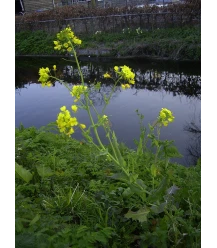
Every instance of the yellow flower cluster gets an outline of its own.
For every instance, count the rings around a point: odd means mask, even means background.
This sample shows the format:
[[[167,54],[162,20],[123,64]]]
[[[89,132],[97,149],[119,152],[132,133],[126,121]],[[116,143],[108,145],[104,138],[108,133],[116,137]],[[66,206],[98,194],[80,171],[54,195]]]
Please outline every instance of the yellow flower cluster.
[[[168,126],[169,123],[174,121],[174,118],[176,117],[174,117],[172,112],[169,110],[165,108],[161,108],[163,109],[160,111],[158,119],[159,123],[165,125],[163,126]]]
[[[38,81],[43,82],[41,83],[47,82],[50,76],[50,74],[49,76],[50,71],[48,67],[44,68],[43,67],[39,69],[39,73],[40,77]]]
[[[122,89],[126,89],[131,87],[130,86],[129,84],[121,84]]]
[[[135,76],[135,72],[134,74],[129,67],[124,65],[125,66],[119,66],[121,67],[116,66],[115,65],[114,70],[120,77],[120,78],[128,81],[128,83],[133,84],[135,84],[135,79],[134,81]]]
[[[50,78],[50,69],[48,67],[44,68],[43,67],[39,69],[39,76],[40,76],[38,81],[42,83],[42,87],[46,86],[50,87],[52,85],[50,81],[47,80]]]
[[[60,109],[61,111],[58,115],[57,120],[57,124],[60,131],[60,132],[64,133],[69,136],[74,133],[74,131],[73,126],[77,126],[78,124],[77,118],[75,117],[71,117],[71,116],[70,112],[66,109],[66,106],[62,106]]]
[[[104,78],[111,78],[110,74],[106,73],[102,76],[104,76]]]
[[[70,27],[68,27],[58,33],[57,36],[57,41],[54,41],[54,48],[55,50],[59,50],[71,52],[72,50],[73,44],[76,45],[81,45],[82,41],[75,36],[73,31],[72,31]]]
[[[76,102],[80,99],[80,97],[81,95],[85,93],[84,92],[87,90],[87,86],[80,85],[76,85],[75,87],[74,85],[70,94],[74,97],[75,97],[77,98],[73,101]]]

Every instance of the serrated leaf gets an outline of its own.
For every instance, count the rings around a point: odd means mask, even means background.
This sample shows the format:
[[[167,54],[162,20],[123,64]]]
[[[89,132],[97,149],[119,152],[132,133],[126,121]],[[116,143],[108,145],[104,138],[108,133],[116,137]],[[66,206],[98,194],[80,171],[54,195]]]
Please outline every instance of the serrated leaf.
[[[140,209],[136,212],[134,212],[130,210],[130,212],[129,210],[127,214],[125,214],[126,219],[127,218],[132,218],[134,220],[138,220],[139,222],[143,222],[147,221],[147,215],[149,214],[150,210],[147,208],[145,207]]]
[[[37,214],[30,223],[29,225],[31,226],[37,222],[40,218],[40,216],[41,215]]]
[[[32,178],[33,176],[31,172],[27,170],[17,163],[15,161],[15,171],[19,176],[20,178],[24,180],[24,181],[28,183]]]
[[[37,168],[36,166],[38,174],[42,177],[48,177],[53,175],[54,173],[51,169],[50,167],[46,167],[42,165],[38,165]]]

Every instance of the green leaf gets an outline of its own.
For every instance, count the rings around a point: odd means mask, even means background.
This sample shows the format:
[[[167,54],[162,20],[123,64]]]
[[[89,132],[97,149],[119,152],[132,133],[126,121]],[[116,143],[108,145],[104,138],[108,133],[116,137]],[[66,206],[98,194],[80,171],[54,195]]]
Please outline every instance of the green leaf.
[[[46,167],[42,165],[38,165],[37,168],[36,166],[38,174],[42,177],[48,177],[53,175],[54,173],[51,169],[50,167]]]
[[[132,192],[137,194],[144,202],[146,198],[146,194],[150,194],[149,193],[146,189],[139,187],[139,185],[131,183],[129,186]]]
[[[27,170],[17,163],[15,161],[15,171],[20,178],[24,180],[24,181],[28,183],[32,178],[33,177],[32,173]]]
[[[143,143],[145,135],[145,131],[143,130],[142,129],[140,136],[140,138],[137,149],[137,155],[139,155],[143,154]]]
[[[155,164],[152,164],[151,167],[151,173],[153,177],[156,177],[157,172],[157,168]]]
[[[181,189],[179,188],[175,185],[174,185],[167,190],[167,194],[175,194],[177,190]]]
[[[30,223],[29,225],[31,226],[37,222],[40,218],[40,216],[41,215],[37,214],[36,215]]]
[[[144,207],[140,209],[136,212],[131,211],[131,210],[126,214],[125,215],[126,218],[132,218],[134,220],[138,220],[139,222],[143,222],[147,221],[147,215],[148,215],[150,211],[147,207]]]
[[[126,182],[128,185],[129,181],[129,177],[125,174],[122,172],[121,173],[117,173],[112,175],[111,178],[117,180],[121,180],[119,181]]]
[[[151,194],[147,199],[148,202],[153,202],[160,199],[160,197],[161,199],[164,194],[165,196],[165,192],[167,187],[168,181],[168,177],[164,177],[161,182],[158,188],[150,192]]]
[[[15,229],[17,233],[18,231],[18,233],[23,231],[24,228],[22,222],[20,218],[16,218],[15,221]]]
[[[128,198],[132,195],[134,194],[132,190],[128,187],[128,188],[125,189],[123,193],[122,192],[123,197],[127,197],[125,198],[129,197]]]
[[[165,155],[170,158],[178,158],[183,157],[179,152],[177,148],[175,146],[171,145],[169,146],[164,146],[163,150],[164,150]]]
[[[164,212],[164,209],[167,204],[166,202],[162,203],[160,205],[156,206],[152,206],[151,208],[152,212],[156,213],[157,214],[162,213],[160,212]]]

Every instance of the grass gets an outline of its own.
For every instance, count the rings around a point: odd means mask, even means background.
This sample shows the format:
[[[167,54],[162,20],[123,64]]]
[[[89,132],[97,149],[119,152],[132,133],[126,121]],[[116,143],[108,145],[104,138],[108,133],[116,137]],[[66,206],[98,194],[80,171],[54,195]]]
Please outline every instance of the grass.
[[[99,32],[93,35],[83,35],[81,49],[88,49],[92,48],[101,50],[102,49],[110,49],[110,56],[132,56],[136,57],[141,56],[146,56],[164,58],[175,60],[191,60],[200,61],[201,55],[201,33],[199,27],[184,27],[182,28],[178,28],[156,29],[152,31],[136,29],[135,30],[127,29],[122,30],[116,33],[107,33]],[[15,37],[16,39],[16,55],[50,55],[57,54],[57,52],[53,50],[53,40],[55,40],[55,36],[41,31],[34,32],[25,32],[17,33]]]
[[[156,204],[143,211],[149,211],[144,222],[132,217],[127,218],[127,213],[136,212],[143,207],[143,201],[135,194],[131,194],[126,183],[115,178],[118,172],[111,161],[107,160],[105,155],[99,155],[95,147],[81,141],[51,132],[51,127],[44,127],[39,130],[33,127],[27,128],[21,126],[15,130],[16,181],[15,185],[16,213],[16,248],[35,247],[43,247],[74,247],[80,248],[87,247],[176,247],[200,247],[200,225],[201,221],[200,210],[200,160],[196,166],[187,168],[177,164],[169,163],[166,169],[164,159],[159,160],[157,175],[154,182],[158,191],[153,191],[152,200]],[[134,171],[144,182],[148,191],[152,190],[153,185],[151,164],[153,164],[154,154],[147,150],[142,154],[138,154],[133,150],[127,148],[124,144],[120,144],[121,153],[128,164],[134,164]]]

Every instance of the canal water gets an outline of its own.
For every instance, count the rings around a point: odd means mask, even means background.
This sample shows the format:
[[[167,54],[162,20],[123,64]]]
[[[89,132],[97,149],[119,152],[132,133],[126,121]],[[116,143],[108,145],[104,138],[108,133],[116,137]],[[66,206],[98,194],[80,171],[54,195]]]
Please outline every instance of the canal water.
[[[95,106],[99,112],[103,109],[104,103],[103,95],[110,95],[113,83],[110,79],[104,79],[102,75],[106,72],[112,72],[114,66],[126,65],[132,68],[136,75],[136,84],[129,89],[123,90],[119,85],[116,89],[110,103],[106,109],[105,113],[109,118],[112,128],[115,132],[118,140],[133,149],[136,148],[135,141],[139,139],[140,130],[139,121],[136,111],[144,115],[144,126],[148,128],[148,123],[153,123],[156,119],[161,108],[167,108],[171,110],[175,117],[175,121],[166,127],[161,128],[161,140],[174,140],[174,143],[183,157],[172,160],[186,166],[195,164],[201,153],[201,119],[201,69],[199,63],[186,62],[184,63],[153,61],[141,59],[103,59],[87,57],[80,58],[81,68],[86,82],[90,90],[90,96]],[[38,70],[42,67],[57,65],[57,76],[65,80],[70,87],[80,83],[77,69],[73,59],[67,58],[63,59],[59,58],[40,58],[20,57],[15,59],[15,124],[17,128],[21,123],[26,127],[34,126],[39,128],[55,121],[60,107],[64,105],[69,109],[73,102],[73,99],[65,87],[60,82],[55,82],[51,88],[43,88],[38,81]],[[88,126],[90,122],[85,111],[79,110],[76,115],[80,123],[84,123]],[[101,86],[100,90],[90,86],[93,84],[101,81]],[[72,137],[81,140],[82,136],[80,132],[75,132]],[[100,129],[102,139],[106,144],[106,139]]]

